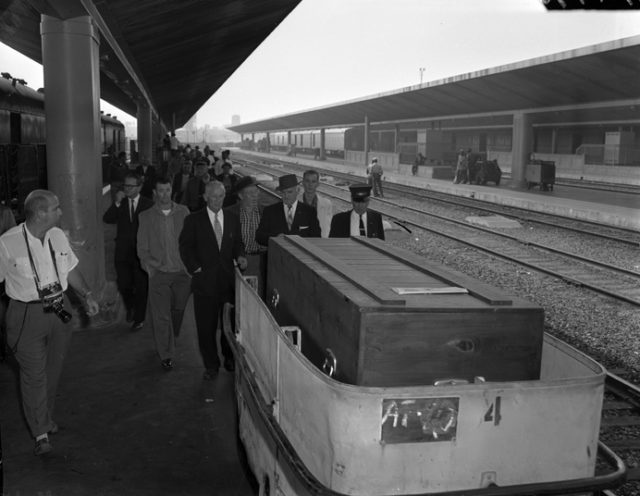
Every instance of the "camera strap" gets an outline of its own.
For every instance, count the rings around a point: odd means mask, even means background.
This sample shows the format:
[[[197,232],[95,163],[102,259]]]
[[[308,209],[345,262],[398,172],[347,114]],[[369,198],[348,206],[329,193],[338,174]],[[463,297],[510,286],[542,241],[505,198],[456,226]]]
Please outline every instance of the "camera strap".
[[[30,249],[25,225],[23,223],[23,233],[27,249],[29,259],[34,276],[34,283],[36,284],[36,288],[39,294],[41,292],[41,288],[40,281]],[[49,238],[48,243],[49,249],[56,274],[57,282],[60,283],[60,278],[58,270],[57,263],[55,255],[50,239]]]

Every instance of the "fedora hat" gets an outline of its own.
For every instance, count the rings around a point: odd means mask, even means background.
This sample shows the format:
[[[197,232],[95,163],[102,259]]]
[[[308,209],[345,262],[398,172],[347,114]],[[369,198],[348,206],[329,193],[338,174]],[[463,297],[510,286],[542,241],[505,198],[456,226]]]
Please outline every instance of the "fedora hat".
[[[296,174],[288,174],[279,177],[279,184],[276,190],[280,191],[291,188],[299,184]]]

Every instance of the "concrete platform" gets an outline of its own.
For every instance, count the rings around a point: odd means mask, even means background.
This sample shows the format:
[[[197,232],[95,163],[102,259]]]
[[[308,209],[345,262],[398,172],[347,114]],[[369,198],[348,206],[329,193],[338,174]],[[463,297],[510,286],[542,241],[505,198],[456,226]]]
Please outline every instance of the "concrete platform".
[[[384,177],[386,181],[472,198],[503,205],[523,208],[535,211],[550,213],[572,218],[632,229],[640,230],[640,195],[611,193],[602,191],[582,190],[575,188],[564,188],[560,185],[555,185],[553,191],[526,190],[510,188],[509,182],[498,187],[492,185],[482,186],[476,185],[454,184],[450,181],[385,172]],[[311,168],[320,167],[331,170],[353,173],[365,178],[365,167],[335,160],[319,161],[303,157],[287,157],[282,155],[240,151],[237,153],[247,153],[259,158],[275,158],[302,164]]]
[[[60,384],[55,417],[61,431],[51,437],[54,452],[44,457],[33,456],[33,442],[22,416],[16,367],[12,364],[0,364],[0,418],[4,471],[4,495],[30,495],[65,496],[108,495],[155,496],[159,495],[250,496],[255,494],[240,457],[236,437],[236,413],[233,375],[222,369],[216,381],[202,381],[203,366],[198,350],[192,304],[190,302],[178,344],[175,370],[164,372],[154,349],[150,330],[130,331],[129,324],[118,323],[103,329],[91,329],[75,332]]]

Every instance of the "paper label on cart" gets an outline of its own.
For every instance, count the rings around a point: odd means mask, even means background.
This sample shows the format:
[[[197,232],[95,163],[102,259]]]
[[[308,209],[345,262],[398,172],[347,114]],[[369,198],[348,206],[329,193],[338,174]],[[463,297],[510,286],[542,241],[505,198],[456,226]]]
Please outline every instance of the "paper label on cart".
[[[456,440],[459,405],[459,397],[443,397],[441,398],[390,399],[383,399],[382,404],[381,435],[381,443],[392,444],[426,442],[446,442]]]
[[[392,290],[400,295],[425,294],[466,294],[468,293],[467,289],[459,287],[393,287]]]

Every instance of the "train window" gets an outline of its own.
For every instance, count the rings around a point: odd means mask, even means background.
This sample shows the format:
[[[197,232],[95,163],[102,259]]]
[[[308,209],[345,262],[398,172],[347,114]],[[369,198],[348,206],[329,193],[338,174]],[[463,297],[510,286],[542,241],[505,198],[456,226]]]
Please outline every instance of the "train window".
[[[21,144],[22,140],[21,114],[13,112],[11,112],[10,117],[10,143],[15,144]]]

